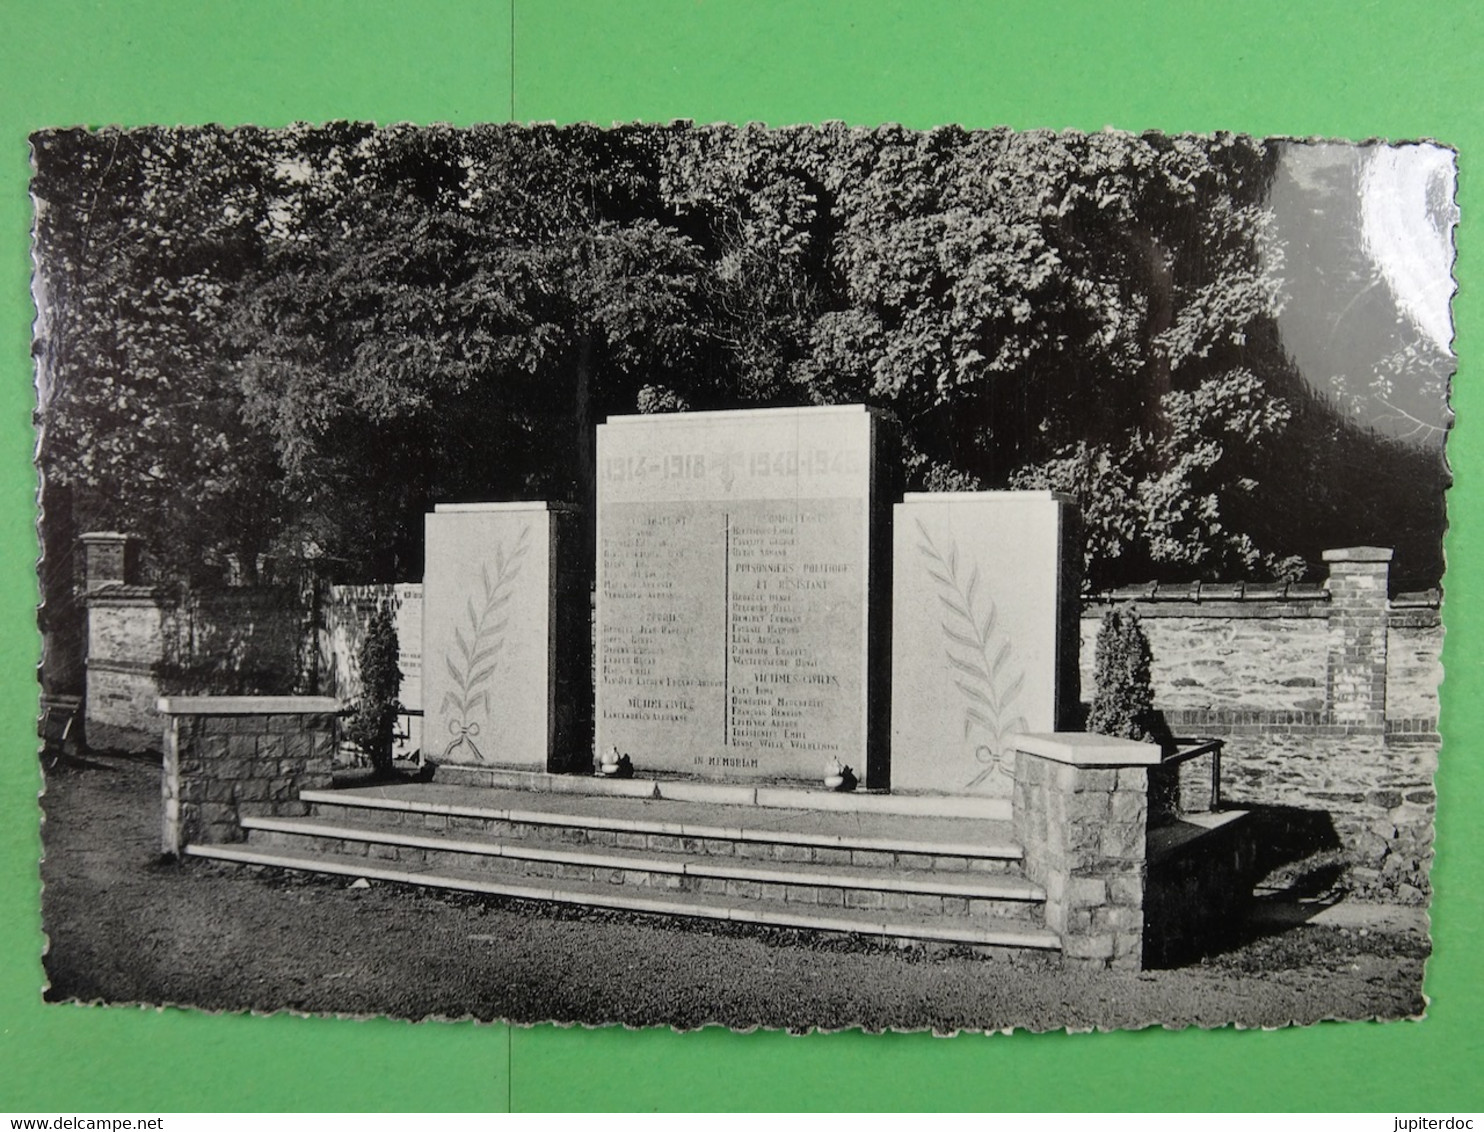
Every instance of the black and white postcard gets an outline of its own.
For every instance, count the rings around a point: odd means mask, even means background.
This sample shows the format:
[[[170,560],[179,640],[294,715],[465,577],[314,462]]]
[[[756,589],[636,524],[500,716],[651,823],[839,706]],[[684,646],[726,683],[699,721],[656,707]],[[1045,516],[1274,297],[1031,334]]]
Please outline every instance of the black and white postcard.
[[[1442,145],[1123,133],[732,125],[389,127],[345,122],[271,130],[200,127],[44,131],[32,137],[42,609],[43,909],[49,999],[255,1011],[677,1027],[979,1031],[1296,1024],[1423,1014],[1442,650],[1456,154]]]

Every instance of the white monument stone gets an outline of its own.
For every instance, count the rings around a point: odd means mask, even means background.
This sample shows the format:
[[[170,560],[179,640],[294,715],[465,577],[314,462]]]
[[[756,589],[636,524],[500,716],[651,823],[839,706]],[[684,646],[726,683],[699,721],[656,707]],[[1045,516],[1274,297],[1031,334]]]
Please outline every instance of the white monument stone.
[[[1081,546],[1076,530],[1076,508],[1069,498],[1042,491],[1009,492],[910,493],[895,507],[892,633],[892,789],[1009,797],[1015,760],[1012,738],[1017,734],[1072,729],[1078,704],[1078,608]]]
[[[585,730],[588,588],[576,568],[574,512],[546,502],[442,504],[427,516],[420,693],[424,709],[424,754],[436,762],[511,767],[542,771],[568,769],[589,762]]]
[[[596,745],[600,753],[616,746],[641,772],[660,771],[739,780],[821,780],[832,758],[851,766],[862,781],[884,776],[886,640],[884,570],[889,564],[878,501],[878,421],[862,406],[613,417],[598,429]]]

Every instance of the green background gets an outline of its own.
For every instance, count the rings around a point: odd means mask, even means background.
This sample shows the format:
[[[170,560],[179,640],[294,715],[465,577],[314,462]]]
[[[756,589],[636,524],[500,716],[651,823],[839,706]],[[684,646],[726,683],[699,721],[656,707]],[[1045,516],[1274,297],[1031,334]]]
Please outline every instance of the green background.
[[[1480,666],[1484,594],[1483,396],[1475,379],[1483,294],[1473,156],[1484,151],[1484,13],[1468,4],[1250,2],[1237,4],[1044,2],[783,3],[778,0],[407,0],[247,0],[213,3],[0,0],[0,673],[0,941],[0,1110],[81,1111],[636,1108],[821,1108],[1477,1110],[1484,1106],[1484,978],[1478,939],[1484,929],[1484,772],[1470,737],[1484,721]],[[992,1036],[695,1034],[209,1015],[179,1010],[42,1006],[37,869],[36,657],[31,404],[27,133],[43,126],[214,122],[271,125],[338,118],[463,123],[516,120],[848,121],[1209,132],[1218,129],[1273,135],[1442,140],[1461,151],[1455,407],[1444,702],[1430,1016],[1424,1023],[1333,1024],[1271,1032],[1204,1031]]]

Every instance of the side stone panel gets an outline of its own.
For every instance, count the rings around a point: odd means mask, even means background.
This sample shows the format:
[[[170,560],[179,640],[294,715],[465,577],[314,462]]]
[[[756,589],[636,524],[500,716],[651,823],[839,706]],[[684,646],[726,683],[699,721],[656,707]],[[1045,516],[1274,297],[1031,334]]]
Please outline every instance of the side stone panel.
[[[426,518],[426,562],[422,596],[423,649],[421,659],[425,754],[440,762],[464,765],[493,765],[541,771],[570,769],[583,731],[587,662],[585,634],[572,627],[587,608],[586,586],[579,574],[570,528],[577,516],[559,505],[533,502],[440,505]]]
[[[909,494],[894,513],[892,720],[892,787],[897,790],[1010,797],[1016,734],[1071,729],[1078,704],[1077,575],[1081,557],[1070,500],[1046,491]]]

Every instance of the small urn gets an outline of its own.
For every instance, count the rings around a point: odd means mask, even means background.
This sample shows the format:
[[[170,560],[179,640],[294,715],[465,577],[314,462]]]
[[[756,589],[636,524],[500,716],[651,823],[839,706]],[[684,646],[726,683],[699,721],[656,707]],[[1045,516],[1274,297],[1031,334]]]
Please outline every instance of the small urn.
[[[599,767],[600,772],[604,777],[621,778],[632,778],[634,771],[632,762],[628,754],[620,754],[615,745],[609,752],[602,755]]]
[[[832,758],[826,765],[823,783],[827,790],[839,790],[844,786],[846,769],[837,758]]]

